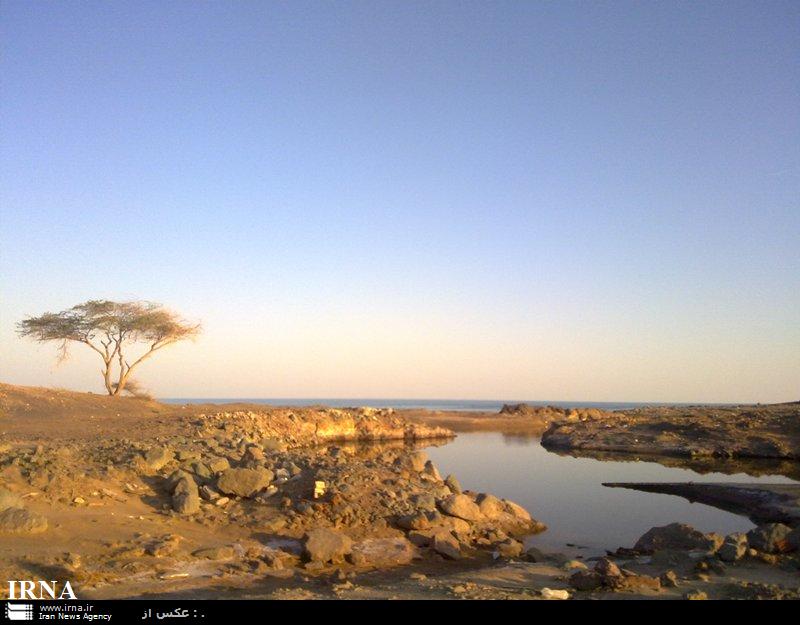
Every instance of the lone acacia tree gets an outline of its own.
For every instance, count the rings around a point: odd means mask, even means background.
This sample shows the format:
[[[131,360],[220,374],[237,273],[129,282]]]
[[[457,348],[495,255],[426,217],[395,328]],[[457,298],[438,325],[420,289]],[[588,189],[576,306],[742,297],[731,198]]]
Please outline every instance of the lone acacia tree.
[[[201,331],[200,325],[188,322],[159,304],[139,301],[129,302],[117,302],[105,300],[91,300],[61,312],[26,318],[17,324],[18,335],[42,342],[54,341],[59,342],[58,362],[67,359],[70,342],[84,343],[99,354],[104,364],[102,372],[105,387],[109,395],[118,396],[123,392],[133,370],[158,350],[182,340],[193,338]],[[130,363],[126,356],[130,347],[137,343],[147,343],[147,350]]]

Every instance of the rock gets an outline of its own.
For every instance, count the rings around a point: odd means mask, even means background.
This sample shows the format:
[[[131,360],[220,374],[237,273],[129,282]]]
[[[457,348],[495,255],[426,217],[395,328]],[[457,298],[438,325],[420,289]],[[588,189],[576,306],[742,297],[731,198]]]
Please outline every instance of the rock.
[[[638,575],[635,574],[631,575],[616,577],[609,577],[605,578],[606,585],[617,591],[630,591],[639,592],[643,590],[651,590],[658,591],[661,587],[661,583],[660,578],[643,575]]]
[[[259,462],[264,460],[265,456],[263,448],[254,445],[250,445],[246,450],[244,456],[244,460],[248,461]]]
[[[396,524],[399,527],[406,530],[415,530],[426,529],[432,526],[428,518],[424,513],[418,512],[410,515],[403,515],[397,519]]]
[[[722,538],[715,534],[704,534],[688,525],[679,523],[673,523],[665,526],[651,528],[635,543],[634,550],[641,553],[652,553],[659,550],[701,550],[713,552],[722,544]]]
[[[271,454],[284,451],[287,449],[287,445],[281,440],[277,438],[271,437],[265,437],[261,442],[262,449],[266,452]]]
[[[180,514],[194,514],[200,510],[200,498],[198,488],[194,480],[189,477],[183,477],[178,482],[173,493],[172,500],[173,509]]]
[[[435,535],[431,545],[433,550],[449,559],[456,560],[461,559],[462,556],[459,542],[449,533],[445,532],[440,532]]]
[[[219,546],[217,547],[205,548],[194,551],[192,555],[197,558],[212,560],[222,560],[234,558],[236,554],[235,549],[231,546]]]
[[[595,572],[603,577],[622,577],[622,572],[618,566],[611,559],[603,557],[598,560],[594,567]]]
[[[661,574],[659,578],[662,586],[668,588],[677,587],[679,583],[677,575],[673,570],[668,570]]]
[[[508,558],[517,558],[521,556],[524,548],[522,543],[509,537],[508,539],[494,545],[494,553],[501,557]]]
[[[796,527],[787,537],[787,542],[791,550],[796,551],[800,551],[800,527]]]
[[[429,547],[432,543],[436,532],[427,530],[423,531],[410,531],[407,536],[408,540],[417,547]]]
[[[490,494],[479,494],[476,501],[482,514],[488,519],[494,520],[500,518],[505,511],[505,507],[502,501],[498,498]]]
[[[10,508],[22,508],[23,506],[22,498],[18,495],[4,488],[0,488],[0,511]]]
[[[381,538],[377,539],[368,539],[353,545],[351,552],[348,556],[348,560],[355,564],[366,565],[379,568],[409,564],[415,556],[416,551],[413,544],[404,538]]]
[[[220,498],[220,494],[214,489],[208,485],[204,485],[199,488],[199,494],[204,500],[212,502]]]
[[[425,470],[426,463],[428,462],[428,458],[427,454],[423,451],[416,451],[409,454],[408,458],[408,462],[412,470],[418,473],[420,473]]]
[[[706,600],[709,598],[705,592],[697,590],[693,590],[684,594],[683,597],[686,600]]]
[[[428,493],[417,493],[419,494],[412,495],[410,499],[411,504],[417,509],[421,511],[432,511],[436,510],[436,500],[434,496]]]
[[[546,600],[566,600],[570,598],[570,594],[567,590],[559,589],[551,589],[547,587],[541,589],[540,593],[542,598]]]
[[[454,494],[462,494],[462,489],[459,482],[456,477],[451,474],[445,478],[445,484],[450,490]]]
[[[744,557],[747,552],[748,547],[747,538],[743,533],[735,533],[727,536],[722,545],[717,552],[717,556],[722,560],[726,562],[735,562]]]
[[[531,522],[532,518],[528,511],[518,504],[512,501],[503,499],[503,502],[505,511],[517,519],[526,522]]]
[[[171,461],[173,460],[174,456],[173,452],[168,447],[154,447],[147,451],[144,456],[144,463],[147,468],[154,471],[158,471]]]
[[[568,581],[573,588],[583,591],[590,591],[598,589],[602,586],[602,577],[593,571],[584,570],[580,570],[570,576]]]
[[[217,482],[217,486],[218,490],[225,494],[243,497],[251,497],[267,486],[272,481],[274,474],[269,470],[262,468],[249,469],[237,468],[231,468],[223,471]]]
[[[747,533],[747,540],[750,546],[759,551],[772,554],[786,552],[791,550],[791,546],[788,540],[789,535],[792,533],[792,528],[780,523],[768,523],[755,528]]]
[[[174,534],[168,534],[157,538],[148,543],[144,549],[147,554],[156,557],[163,557],[172,556],[177,551],[179,546],[183,539],[180,535]]]
[[[467,495],[462,494],[458,494],[447,497],[439,502],[439,507],[445,514],[462,519],[466,521],[477,521],[484,518],[477,504],[470,499]]]
[[[587,570],[588,568],[586,564],[578,560],[573,559],[566,562],[560,567],[567,572],[573,572],[581,570]],[[539,561],[545,561],[543,560],[536,560]]]
[[[181,480],[189,480],[193,481],[191,474],[183,470],[178,469],[172,472],[165,480],[165,484],[166,488],[169,493],[173,493],[176,487]]]
[[[352,551],[352,541],[349,537],[342,533],[328,528],[317,528],[307,532],[304,550],[305,548],[305,554],[310,561],[323,563],[332,562],[341,562],[344,557]]]
[[[442,481],[441,475],[436,467],[432,462],[433,461],[428,460],[425,464],[423,474],[430,476],[434,480],[438,482]]]
[[[10,507],[0,512],[0,533],[19,534],[34,534],[46,531],[48,527],[48,521],[44,516],[18,507]]]
[[[219,457],[215,457],[205,464],[213,474],[220,473],[230,468],[230,464],[227,458]]]

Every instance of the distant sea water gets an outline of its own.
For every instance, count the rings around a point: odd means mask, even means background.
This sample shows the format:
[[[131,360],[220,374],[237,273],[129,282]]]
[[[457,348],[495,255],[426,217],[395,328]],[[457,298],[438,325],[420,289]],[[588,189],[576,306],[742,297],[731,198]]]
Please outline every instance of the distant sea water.
[[[175,404],[198,403],[249,403],[276,406],[325,406],[339,408],[368,406],[382,408],[407,409],[422,409],[446,411],[498,412],[504,404],[525,403],[536,406],[554,406],[564,408],[586,407],[597,408],[610,411],[631,409],[649,406],[699,405],[700,404],[687,404],[648,402],[607,402],[573,401],[508,400],[420,399],[375,398],[167,398],[160,401]]]

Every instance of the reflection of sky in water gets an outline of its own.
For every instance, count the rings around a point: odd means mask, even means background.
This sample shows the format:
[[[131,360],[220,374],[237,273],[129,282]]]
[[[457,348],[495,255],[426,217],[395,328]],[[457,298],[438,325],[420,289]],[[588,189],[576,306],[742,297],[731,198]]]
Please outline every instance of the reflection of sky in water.
[[[465,489],[487,492],[514,500],[528,509],[534,517],[548,524],[547,532],[531,539],[529,543],[551,548],[563,548],[566,543],[576,543],[598,551],[620,547],[632,547],[638,537],[650,528],[676,521],[687,523],[705,532],[714,531],[724,534],[751,529],[753,525],[747,518],[674,496],[603,487],[602,482],[661,481],[789,483],[793,481],[781,476],[752,477],[742,473],[727,475],[719,473],[700,474],[691,470],[665,467],[653,462],[619,462],[561,456],[546,451],[536,438],[510,437],[497,433],[462,433],[451,444],[426,450],[443,475],[454,474]]]

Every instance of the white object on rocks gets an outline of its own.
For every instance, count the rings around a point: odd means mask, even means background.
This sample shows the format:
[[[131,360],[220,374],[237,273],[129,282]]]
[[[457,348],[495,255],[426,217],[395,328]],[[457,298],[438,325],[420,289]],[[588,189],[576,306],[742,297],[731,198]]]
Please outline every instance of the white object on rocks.
[[[541,594],[542,598],[548,600],[566,600],[570,598],[570,594],[567,590],[559,589],[551,589],[546,587],[541,589]]]

